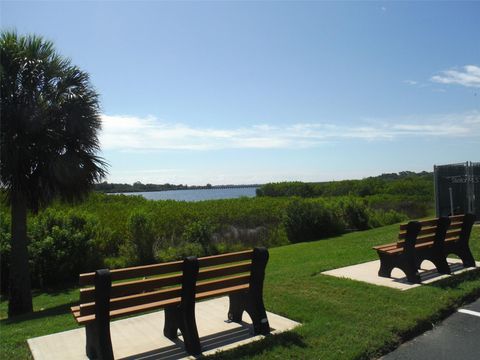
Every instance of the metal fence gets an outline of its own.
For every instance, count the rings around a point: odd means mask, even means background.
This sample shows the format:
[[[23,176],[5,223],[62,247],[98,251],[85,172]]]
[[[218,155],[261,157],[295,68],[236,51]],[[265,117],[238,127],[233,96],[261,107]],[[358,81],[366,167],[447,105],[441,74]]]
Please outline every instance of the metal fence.
[[[434,166],[434,181],[435,189],[436,211],[437,217],[455,214],[462,214],[468,212],[476,214],[478,220],[480,217],[480,162],[467,162],[463,163]]]

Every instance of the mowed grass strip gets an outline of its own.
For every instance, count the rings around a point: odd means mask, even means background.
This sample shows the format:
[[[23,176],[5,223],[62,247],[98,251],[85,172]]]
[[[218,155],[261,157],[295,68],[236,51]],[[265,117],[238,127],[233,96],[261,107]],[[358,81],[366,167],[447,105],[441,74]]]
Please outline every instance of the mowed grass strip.
[[[308,243],[303,243],[270,249],[270,256],[265,283],[265,299],[267,310],[301,322],[302,326],[291,332],[275,336],[269,336],[265,340],[213,356],[216,359],[366,359],[374,358],[391,350],[404,341],[430,328],[434,322],[439,321],[464,303],[480,297],[480,269],[403,292],[398,290],[322,275],[323,271],[377,259],[376,253],[372,250],[372,246],[395,241],[398,231],[398,224],[377,229],[347,234],[339,237]],[[69,305],[78,302],[78,288],[49,294],[39,294],[34,297],[35,314],[0,321],[0,335],[1,339],[0,358],[29,359],[30,355],[26,342],[27,338],[78,328],[69,311]],[[477,225],[472,232],[471,247],[476,259],[480,259],[480,229]],[[5,317],[7,303],[3,300],[0,304],[0,315]]]

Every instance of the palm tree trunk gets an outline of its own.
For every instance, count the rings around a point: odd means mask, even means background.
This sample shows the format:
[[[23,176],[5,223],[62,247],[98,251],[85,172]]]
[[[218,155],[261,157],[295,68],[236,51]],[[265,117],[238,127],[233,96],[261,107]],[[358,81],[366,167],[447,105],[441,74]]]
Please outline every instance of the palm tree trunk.
[[[27,202],[25,196],[19,191],[13,191],[12,196],[11,214],[12,232],[9,290],[9,300],[8,315],[13,316],[33,311],[31,289],[31,284],[28,260],[27,237]]]

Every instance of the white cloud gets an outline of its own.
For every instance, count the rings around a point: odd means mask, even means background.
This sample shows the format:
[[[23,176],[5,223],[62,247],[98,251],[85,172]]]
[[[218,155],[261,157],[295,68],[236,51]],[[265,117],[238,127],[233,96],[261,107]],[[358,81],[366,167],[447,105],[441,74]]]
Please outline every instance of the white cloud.
[[[404,80],[403,83],[410,85],[417,85],[418,83],[417,81],[411,80]]]
[[[290,125],[278,126],[263,124],[233,129],[211,128],[197,128],[183,124],[173,124],[158,120],[152,116],[144,118],[129,116],[116,116],[102,115],[103,128],[100,139],[103,150],[136,151],[185,150],[243,149],[247,148],[256,149],[307,148],[318,146],[326,142],[345,140],[361,140],[368,141],[391,140],[399,138],[416,136],[427,137],[480,137],[480,111],[473,111],[462,114],[449,114],[425,116],[414,116],[391,119],[367,119],[356,124],[340,125],[326,122],[308,123],[295,123]]]
[[[444,84],[457,84],[462,85],[468,87],[480,87],[480,67],[473,65],[467,65],[459,69],[452,69],[443,71],[438,75],[431,77],[431,81]]]

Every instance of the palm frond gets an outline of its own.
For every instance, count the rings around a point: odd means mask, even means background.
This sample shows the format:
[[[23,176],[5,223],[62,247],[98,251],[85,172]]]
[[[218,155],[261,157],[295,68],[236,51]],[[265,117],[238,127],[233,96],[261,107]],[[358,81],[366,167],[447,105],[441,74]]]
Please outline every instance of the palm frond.
[[[38,36],[19,36],[14,32],[2,32],[0,38],[0,63],[1,88],[0,117],[1,121],[0,132],[1,147],[0,180],[7,191],[20,190],[28,197],[30,206],[34,209],[47,204],[56,196],[66,200],[73,200],[83,197],[91,188],[94,182],[100,181],[106,174],[107,163],[96,155],[99,150],[98,133],[101,127],[99,97],[90,82],[89,75],[71,64],[70,60],[62,57],[56,52],[52,43]]]

